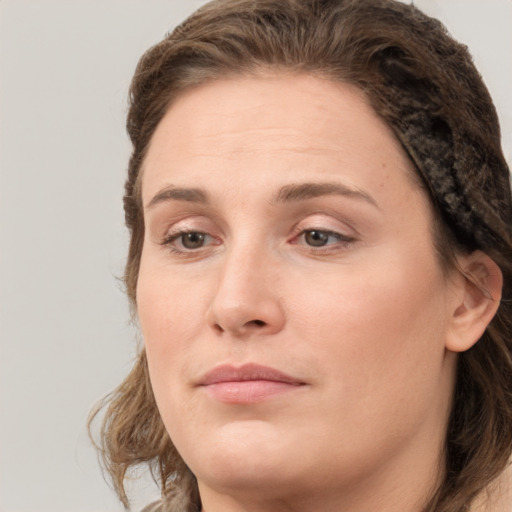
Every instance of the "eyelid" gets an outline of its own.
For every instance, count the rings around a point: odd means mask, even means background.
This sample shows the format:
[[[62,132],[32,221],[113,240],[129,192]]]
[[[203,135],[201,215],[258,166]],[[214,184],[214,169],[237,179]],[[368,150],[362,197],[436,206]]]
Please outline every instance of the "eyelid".
[[[203,231],[195,230],[176,230],[166,235],[163,240],[160,241],[160,245],[166,250],[181,258],[194,260],[196,258],[201,258],[209,254],[214,247],[220,245],[221,242],[212,235]],[[205,243],[195,248],[186,247],[181,239],[185,234],[195,233],[204,235]]]
[[[299,218],[297,222],[291,226],[291,231],[287,239],[287,243],[301,246],[310,251],[319,253],[340,250],[348,245],[360,240],[358,232],[350,225],[335,217],[331,213],[321,212],[309,212],[305,217]],[[170,221],[161,235],[156,238],[155,242],[169,250],[182,255],[202,254],[209,249],[222,244],[224,239],[223,234],[217,223],[205,215],[194,215]],[[205,243],[197,247],[187,247],[187,240],[181,237],[188,233],[199,233],[205,235]],[[327,235],[328,241],[323,245],[315,245],[311,243],[311,239],[303,239],[310,231],[318,231]]]
[[[170,218],[164,225],[163,223],[160,230],[161,235],[158,237],[162,239],[168,238],[174,234],[189,232],[198,232],[208,234],[218,231],[217,225],[211,219],[204,215],[188,215],[177,218]]]
[[[295,246],[299,246],[301,250],[306,251],[310,254],[324,255],[335,254],[345,251],[350,247],[361,240],[358,231],[332,214],[324,211],[311,213],[302,219],[294,225],[288,243]],[[306,235],[314,230],[322,233],[327,236],[327,242],[323,245],[315,245],[307,242]]]
[[[360,238],[359,232],[351,225],[338,219],[331,214],[319,213],[314,213],[303,218],[293,226],[293,233],[296,235],[306,231],[316,230],[320,231],[329,232],[352,239],[356,238]]]
[[[172,232],[185,231],[195,231],[208,233],[222,237],[224,229],[224,224],[221,217],[215,212],[209,211],[200,205],[180,204],[176,204],[172,203],[155,205],[155,209],[148,214],[147,219],[147,231],[152,240],[158,244]]]
[[[217,224],[208,216],[201,214],[193,214],[184,216],[180,218],[169,219],[166,223],[161,225],[159,230],[155,234],[154,241],[164,249],[178,256],[185,258],[193,258],[205,254],[205,252],[221,243],[222,235]],[[196,248],[190,247],[186,247],[183,243],[183,236],[189,233],[197,233],[205,236],[204,244]]]
[[[294,236],[290,242],[295,245],[299,245],[298,240],[302,237],[311,232],[320,232],[330,237],[334,238],[337,242],[324,245],[318,246],[311,245],[306,243],[300,244],[307,247],[308,249],[316,251],[328,250],[333,249],[337,246],[344,246],[355,242],[356,238],[336,231],[314,227],[301,230]]]

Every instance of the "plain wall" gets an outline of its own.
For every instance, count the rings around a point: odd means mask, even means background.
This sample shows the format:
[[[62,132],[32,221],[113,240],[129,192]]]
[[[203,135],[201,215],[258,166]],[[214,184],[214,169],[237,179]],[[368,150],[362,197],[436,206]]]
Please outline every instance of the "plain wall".
[[[122,274],[127,238],[123,227],[122,188],[130,149],[124,126],[128,85],[139,55],[203,2],[198,0],[0,0],[0,411],[0,512],[114,512],[123,510],[104,481],[86,433],[85,420],[94,402],[118,384],[128,370],[136,349],[135,329],[130,326],[128,306],[117,277]],[[510,163],[512,154],[512,30],[512,0],[417,0],[416,5],[443,20],[455,37],[468,44],[496,102],[502,122],[505,150]],[[134,489],[134,510],[138,510],[157,492],[146,480]]]

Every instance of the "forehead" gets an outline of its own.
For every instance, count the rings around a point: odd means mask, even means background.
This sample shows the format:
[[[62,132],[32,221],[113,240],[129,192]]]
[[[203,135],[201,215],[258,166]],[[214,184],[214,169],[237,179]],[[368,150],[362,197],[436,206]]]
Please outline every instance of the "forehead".
[[[368,177],[376,187],[377,182],[389,179],[390,173],[398,173],[407,179],[414,175],[411,163],[387,124],[376,115],[363,92],[355,86],[306,75],[274,74],[254,77],[240,77],[208,83],[183,92],[171,106],[154,133],[143,167],[143,194],[147,200],[163,184],[185,179],[198,181],[205,177],[221,177],[236,168],[240,179],[254,179],[270,166],[284,181],[290,170],[294,170],[298,179],[302,171],[309,173],[314,170],[319,176],[328,169],[338,169],[350,182],[355,176],[362,186]]]

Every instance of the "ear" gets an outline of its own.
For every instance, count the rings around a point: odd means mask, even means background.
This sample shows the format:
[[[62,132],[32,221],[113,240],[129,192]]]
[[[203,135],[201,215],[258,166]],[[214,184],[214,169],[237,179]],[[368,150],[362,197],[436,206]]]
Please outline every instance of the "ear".
[[[500,304],[503,282],[502,272],[498,266],[491,258],[481,251],[475,251],[469,255],[458,257],[459,276],[456,280],[457,294],[450,321],[450,326],[446,342],[446,349],[455,352],[463,352],[472,347],[481,337],[494,316]]]

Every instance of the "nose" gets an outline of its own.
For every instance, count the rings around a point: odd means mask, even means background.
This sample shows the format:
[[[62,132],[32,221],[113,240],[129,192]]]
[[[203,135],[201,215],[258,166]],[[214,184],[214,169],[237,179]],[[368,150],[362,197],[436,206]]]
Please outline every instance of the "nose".
[[[207,313],[207,322],[209,326],[219,333],[228,333],[237,337],[245,337],[253,335],[264,335],[275,334],[283,328],[285,321],[285,317],[282,300],[279,296],[278,285],[279,277],[276,263],[271,261],[270,257],[261,251],[256,252],[243,249],[237,252],[233,251],[227,255],[220,271],[216,292]]]

